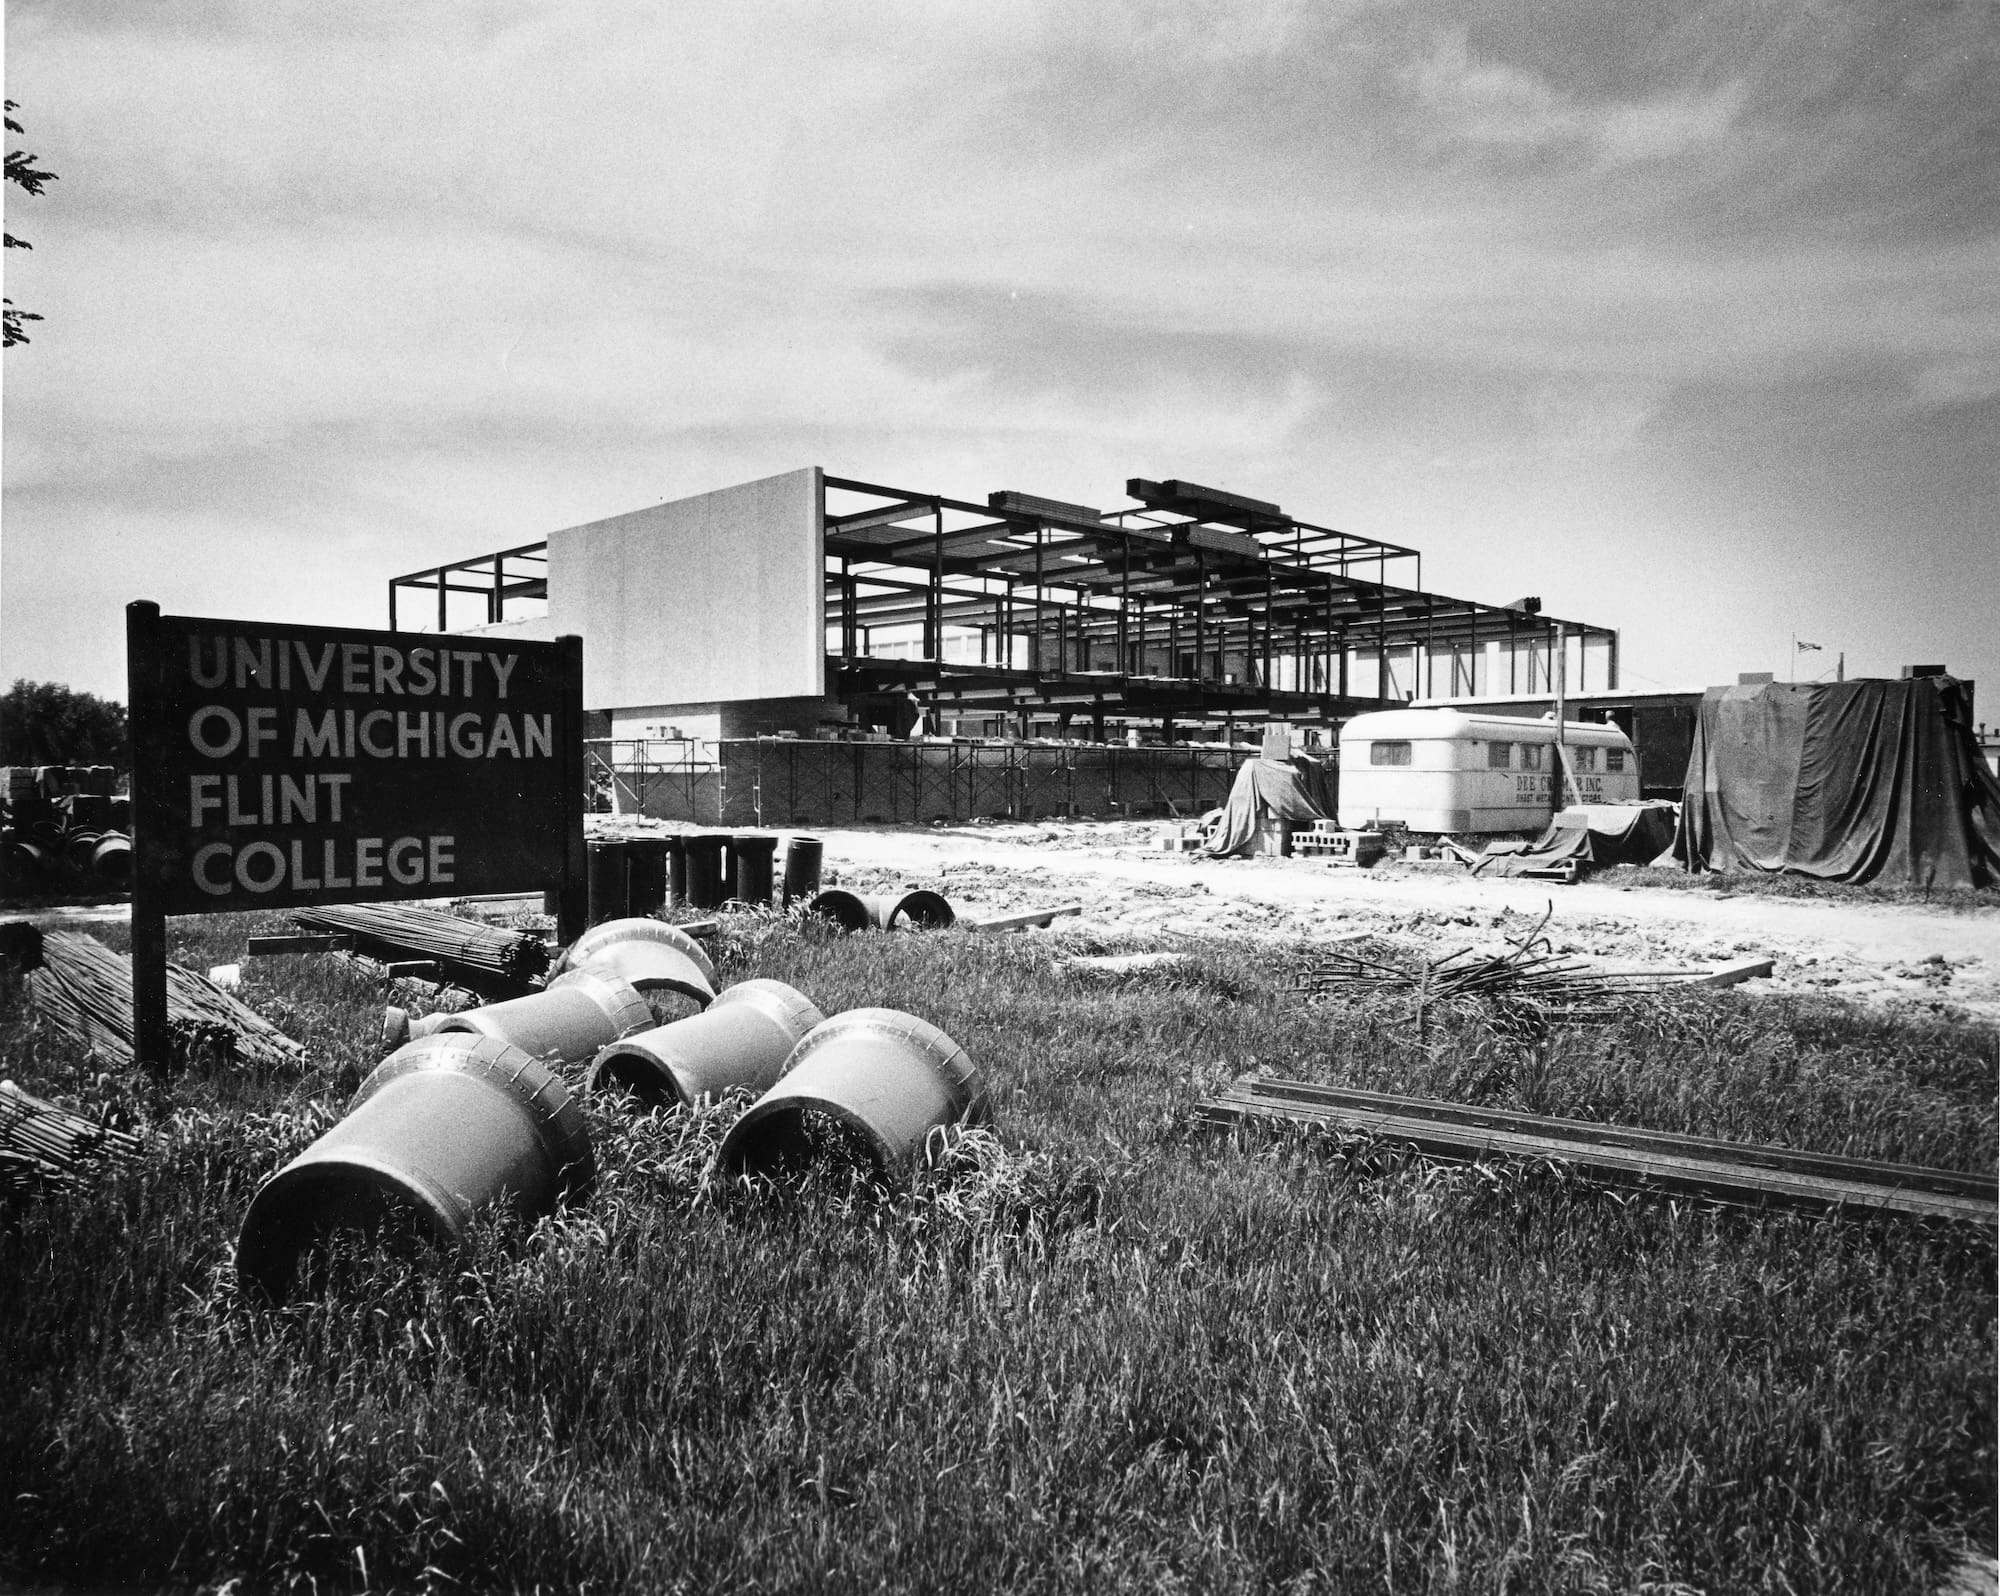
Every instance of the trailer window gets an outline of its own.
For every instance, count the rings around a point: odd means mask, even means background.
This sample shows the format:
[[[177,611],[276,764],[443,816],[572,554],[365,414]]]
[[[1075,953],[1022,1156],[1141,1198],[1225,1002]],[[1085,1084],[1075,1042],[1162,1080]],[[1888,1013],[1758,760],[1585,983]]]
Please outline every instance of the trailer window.
[[[1573,769],[1578,772],[1595,771],[1597,750],[1590,747],[1578,747],[1571,750],[1573,758]]]
[[[1622,772],[1625,768],[1625,751],[1621,749],[1606,749],[1605,754],[1605,767],[1607,771],[1613,773]]]
[[[1526,770],[1539,770],[1543,768],[1543,745],[1525,743],[1520,745],[1520,768]]]
[[[1489,769],[1511,769],[1511,744],[1497,741],[1488,744],[1487,764]]]
[[[1376,766],[1407,766],[1411,763],[1412,745],[1409,741],[1374,741],[1370,748],[1370,764]]]

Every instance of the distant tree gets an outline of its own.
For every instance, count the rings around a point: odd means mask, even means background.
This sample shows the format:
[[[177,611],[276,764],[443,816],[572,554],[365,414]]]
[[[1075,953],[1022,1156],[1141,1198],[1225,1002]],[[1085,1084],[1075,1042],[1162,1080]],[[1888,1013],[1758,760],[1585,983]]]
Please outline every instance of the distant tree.
[[[40,683],[18,678],[0,701],[0,765],[112,765],[124,769],[128,763],[127,716],[125,706],[57,683]]]
[[[18,149],[8,149],[5,161],[6,181],[19,185],[29,196],[40,196],[46,183],[57,180],[57,174],[36,168],[37,155]],[[22,328],[24,321],[44,319],[38,314],[17,310],[8,298],[4,303],[4,341],[0,347],[9,347],[30,341]],[[11,115],[17,104],[9,99],[6,103],[5,129],[9,134],[24,134],[24,128]],[[3,246],[8,249],[32,249],[27,241],[6,232]]]

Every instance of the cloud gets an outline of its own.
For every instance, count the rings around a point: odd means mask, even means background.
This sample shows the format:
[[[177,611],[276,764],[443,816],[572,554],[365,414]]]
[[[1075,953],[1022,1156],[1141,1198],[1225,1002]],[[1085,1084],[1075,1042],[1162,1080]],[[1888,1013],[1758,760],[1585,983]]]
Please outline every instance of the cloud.
[[[1505,537],[1537,552],[1608,546],[1649,581],[1595,580],[1571,609],[1644,627],[1680,537],[1681,475],[1733,484],[1711,524],[1773,525],[1772,480],[1830,527],[1844,516],[1823,429],[1862,427],[1874,469],[1908,487],[1912,517],[1975,497],[1960,428],[1992,400],[2000,361],[1990,119],[1991,49],[1967,9],[1732,3],[1654,11],[1590,1],[1426,8],[1386,4],[759,4],[607,9],[537,3],[338,6],[259,0],[23,0],[9,11],[10,87],[60,184],[34,206],[34,255],[9,262],[10,292],[48,317],[7,365],[6,654],[69,659],[48,595],[105,609],[109,636],[128,580],[214,586],[235,604],[324,601],[328,618],[377,619],[382,577],[653,500],[816,460],[849,474],[975,495],[999,484],[1102,503],[1135,471],[1212,479],[1435,552],[1426,574],[1519,589]]]

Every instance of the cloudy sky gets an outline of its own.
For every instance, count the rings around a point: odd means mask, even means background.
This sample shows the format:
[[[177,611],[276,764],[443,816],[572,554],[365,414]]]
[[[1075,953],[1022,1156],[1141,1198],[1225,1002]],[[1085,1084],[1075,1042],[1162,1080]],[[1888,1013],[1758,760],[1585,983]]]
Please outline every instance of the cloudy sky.
[[[1422,548],[1427,586],[1495,603],[1538,592],[1551,611],[1622,629],[1627,686],[1695,687],[1790,665],[1792,635],[1822,643],[1800,674],[1941,662],[1983,680],[1983,718],[2000,721],[2000,9],[1978,2],[1489,0],[1477,5],[1265,0],[875,0],[589,5],[547,0],[8,0],[5,91],[55,182],[40,200],[8,192],[7,294],[44,318],[5,359],[0,671],[123,697],[122,605],[141,596],[183,613],[381,626],[389,575],[798,465],[974,499],[1003,487],[1116,508],[1127,476],[1183,477],[1277,501],[1303,518]]]

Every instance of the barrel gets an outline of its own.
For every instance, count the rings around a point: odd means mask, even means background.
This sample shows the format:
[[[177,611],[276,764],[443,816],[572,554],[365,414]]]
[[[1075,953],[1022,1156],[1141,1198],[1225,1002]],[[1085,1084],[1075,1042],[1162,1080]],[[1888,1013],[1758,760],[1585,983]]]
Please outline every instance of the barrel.
[[[778,839],[768,834],[738,834],[729,838],[729,858],[731,881],[731,896],[742,903],[755,907],[766,907],[770,903],[773,885],[773,865]]]
[[[686,905],[698,909],[719,908],[725,899],[724,856],[727,839],[724,835],[711,833],[694,833],[684,836],[683,845],[686,867]]]
[[[786,840],[782,898],[784,907],[789,908],[795,900],[810,900],[819,890],[823,849],[822,839],[813,836],[795,835]]]

